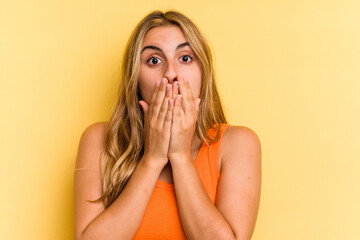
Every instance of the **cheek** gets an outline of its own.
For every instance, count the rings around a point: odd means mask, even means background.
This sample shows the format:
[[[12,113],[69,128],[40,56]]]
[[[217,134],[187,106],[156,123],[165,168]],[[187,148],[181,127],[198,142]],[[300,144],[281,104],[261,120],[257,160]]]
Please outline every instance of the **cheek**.
[[[143,100],[147,102],[148,103],[149,103],[151,95],[150,94],[152,90],[152,88],[151,90],[149,85],[148,87],[148,83],[142,79],[139,79],[139,89]]]
[[[141,95],[143,100],[146,100],[144,101],[148,102],[147,99],[148,98],[147,95],[147,91],[148,87],[147,84],[147,80],[148,79],[144,78],[144,75],[140,73],[139,75],[138,84]]]
[[[189,78],[191,79],[189,83],[190,87],[192,93],[194,98],[196,98],[200,97],[201,88],[202,86],[202,82],[201,75],[197,76],[192,77],[194,78]]]
[[[192,79],[190,83],[190,87],[192,91],[194,98],[196,98],[200,97],[200,95],[202,84],[202,73],[200,69],[201,68],[197,68],[192,71],[193,75],[189,78]]]
[[[140,70],[139,79],[139,89],[142,97],[144,101],[145,101],[148,103],[150,102],[154,87],[155,87],[156,82],[156,78],[153,77],[152,74],[143,71],[142,73]]]

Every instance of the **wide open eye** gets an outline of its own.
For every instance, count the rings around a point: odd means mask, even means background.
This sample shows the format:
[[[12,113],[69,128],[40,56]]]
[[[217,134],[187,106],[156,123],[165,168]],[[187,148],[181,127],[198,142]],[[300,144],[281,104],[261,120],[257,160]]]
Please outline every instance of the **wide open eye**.
[[[147,60],[147,64],[148,63],[151,65],[156,65],[160,62],[162,61],[158,58],[156,57],[151,57],[151,58]]]
[[[192,61],[192,57],[189,56],[191,55],[185,55],[180,58],[185,62],[188,63]]]

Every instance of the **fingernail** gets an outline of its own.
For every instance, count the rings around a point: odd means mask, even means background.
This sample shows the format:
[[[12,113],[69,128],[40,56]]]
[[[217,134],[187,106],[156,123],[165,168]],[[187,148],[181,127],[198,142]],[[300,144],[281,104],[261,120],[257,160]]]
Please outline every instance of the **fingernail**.
[[[165,84],[167,81],[167,79],[165,78],[162,79],[162,84]]]
[[[162,81],[158,80],[156,83],[157,86],[160,86],[160,82]]]

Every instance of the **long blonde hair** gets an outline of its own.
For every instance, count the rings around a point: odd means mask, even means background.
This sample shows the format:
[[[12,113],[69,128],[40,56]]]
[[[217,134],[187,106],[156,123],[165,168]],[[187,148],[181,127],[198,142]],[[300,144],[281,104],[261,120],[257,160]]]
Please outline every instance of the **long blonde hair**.
[[[141,108],[138,102],[142,99],[139,89],[138,80],[141,47],[145,34],[152,28],[168,25],[174,25],[180,27],[191,47],[200,61],[202,72],[202,84],[200,96],[201,100],[197,120],[196,133],[202,141],[209,145],[219,139],[219,128],[222,123],[227,123],[225,116],[222,109],[221,103],[215,82],[215,76],[211,51],[207,42],[194,23],[186,16],[176,11],[169,11],[165,12],[157,11],[153,11],[143,18],[134,29],[128,41],[124,52],[121,70],[121,78],[119,90],[119,96],[111,117],[107,125],[105,149],[101,156],[101,173],[102,179],[103,195],[96,200],[88,202],[104,201],[105,208],[109,207],[116,199],[120,194],[137,166],[144,152],[144,138],[143,134],[144,122],[144,116]],[[209,129],[215,129],[216,134],[212,136],[208,132]]]

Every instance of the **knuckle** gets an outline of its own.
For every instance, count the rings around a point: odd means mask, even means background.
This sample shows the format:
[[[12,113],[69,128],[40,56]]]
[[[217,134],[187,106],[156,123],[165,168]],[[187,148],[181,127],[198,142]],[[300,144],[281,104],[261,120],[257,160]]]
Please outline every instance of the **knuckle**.
[[[159,91],[164,92],[166,89],[166,84],[164,84],[160,87]]]
[[[155,130],[156,128],[156,123],[155,119],[151,119],[150,124],[149,122],[149,126],[151,130]]]
[[[169,105],[167,111],[170,112],[171,112],[173,108],[172,105]]]
[[[163,113],[167,111],[168,108],[166,104],[164,104],[161,109],[161,113],[162,111]]]
[[[170,115],[168,115],[170,114],[166,115],[165,120],[166,121],[170,121],[171,119]]]
[[[158,125],[157,126],[156,128],[158,133],[160,133],[160,136],[163,136],[164,135],[162,126]]]
[[[157,98],[154,103],[154,106],[158,106],[162,103],[161,99]]]

